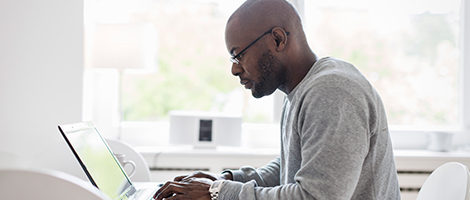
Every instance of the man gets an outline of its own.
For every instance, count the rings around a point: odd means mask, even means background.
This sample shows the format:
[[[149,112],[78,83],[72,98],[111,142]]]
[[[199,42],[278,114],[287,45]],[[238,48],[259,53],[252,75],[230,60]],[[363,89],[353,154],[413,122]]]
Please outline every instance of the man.
[[[239,170],[229,171],[216,175],[199,172],[189,176],[181,176],[165,184],[155,195],[156,199],[212,199],[226,200],[231,199],[297,199],[400,199],[400,195],[393,154],[384,107],[377,92],[359,71],[352,64],[333,58],[318,59],[308,46],[299,16],[293,7],[284,0],[248,0],[234,12],[227,23],[225,35],[226,45],[232,57],[232,75],[240,77],[240,83],[252,91],[252,95],[257,98],[272,94],[277,88],[286,94],[281,123],[281,152],[279,157],[261,168],[243,167]]]

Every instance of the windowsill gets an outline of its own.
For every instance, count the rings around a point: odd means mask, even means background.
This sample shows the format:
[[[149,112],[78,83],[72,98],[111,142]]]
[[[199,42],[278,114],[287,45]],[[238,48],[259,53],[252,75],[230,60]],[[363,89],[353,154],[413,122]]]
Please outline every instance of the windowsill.
[[[459,150],[464,149],[469,150],[468,137],[465,136],[465,132],[454,128],[443,128],[430,130],[418,129],[411,130],[413,129],[390,126],[393,147],[397,150],[426,150],[429,142],[428,134],[431,132],[448,132],[453,134],[452,139],[452,146],[451,150]],[[135,146],[158,147],[171,147],[175,145],[169,143],[169,122],[124,122],[122,125],[122,140],[127,142]],[[279,140],[280,136],[278,124],[258,124],[242,123],[242,143],[240,148],[274,149],[279,149]]]
[[[278,148],[257,148],[235,147],[228,147],[224,146],[213,148],[195,148],[190,145],[173,145],[164,147],[146,146],[142,146],[136,147],[137,151],[143,154],[159,154],[163,153],[166,154],[170,154],[174,156],[208,156],[210,157],[215,156],[274,156],[278,156],[280,151]]]
[[[395,157],[406,158],[412,158],[410,159],[416,158],[420,158],[424,159],[429,158],[435,159],[444,158],[465,158],[470,159],[470,151],[457,150],[444,152],[427,150],[413,150],[395,149],[394,151],[394,155]]]
[[[142,154],[147,161],[150,168],[173,167],[181,167],[185,165],[184,162],[181,165],[180,161],[186,161],[189,159],[193,159],[198,162],[187,162],[188,167],[200,167],[208,165],[208,163],[215,163],[220,164],[229,163],[237,159],[240,164],[238,165],[234,164],[229,167],[238,167],[249,164],[258,167],[262,166],[279,155],[279,149],[267,148],[226,147],[220,147],[212,149],[202,149],[194,148],[191,146],[181,146],[175,145],[166,147],[144,146],[136,147],[136,150]],[[470,151],[457,151],[441,152],[426,150],[394,150],[395,159],[402,170],[409,168],[411,169],[415,167],[402,163],[407,163],[410,161],[418,162],[417,161],[427,162],[431,163],[429,167],[431,171],[438,164],[431,164],[434,163],[441,163],[457,161],[465,161],[470,163]],[[217,169],[213,171],[222,170],[223,169]]]
[[[235,147],[229,147],[205,148],[195,148],[189,145],[172,145],[170,146],[161,147],[149,146],[140,146],[136,147],[136,150],[144,155],[155,154],[164,154],[176,156],[206,156],[210,157],[215,156],[278,156],[280,151],[279,149],[275,148],[257,148]],[[421,150],[407,149],[409,150],[401,149],[394,149],[394,157],[405,158],[424,158],[422,159],[429,158],[435,159],[438,158],[466,158],[470,159],[470,151],[458,150],[442,152],[442,151]]]

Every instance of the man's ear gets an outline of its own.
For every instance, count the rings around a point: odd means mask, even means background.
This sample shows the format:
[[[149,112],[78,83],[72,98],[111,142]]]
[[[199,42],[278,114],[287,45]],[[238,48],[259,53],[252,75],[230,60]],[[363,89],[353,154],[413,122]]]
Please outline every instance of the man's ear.
[[[273,28],[271,33],[273,36],[275,40],[276,44],[276,49],[278,52],[283,50],[285,47],[287,43],[287,32],[283,29],[279,27],[274,27],[276,28]]]

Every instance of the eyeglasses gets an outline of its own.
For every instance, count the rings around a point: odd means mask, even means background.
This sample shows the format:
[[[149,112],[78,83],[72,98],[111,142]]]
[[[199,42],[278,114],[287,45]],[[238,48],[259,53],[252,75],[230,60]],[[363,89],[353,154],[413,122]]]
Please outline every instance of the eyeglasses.
[[[239,60],[240,55],[244,52],[251,46],[254,44],[260,39],[264,36],[272,32],[272,29],[268,31],[263,34],[255,40],[245,48],[242,50],[237,54],[231,57],[230,60],[232,63],[239,64],[240,61]],[[289,35],[289,32],[286,32],[286,35]]]

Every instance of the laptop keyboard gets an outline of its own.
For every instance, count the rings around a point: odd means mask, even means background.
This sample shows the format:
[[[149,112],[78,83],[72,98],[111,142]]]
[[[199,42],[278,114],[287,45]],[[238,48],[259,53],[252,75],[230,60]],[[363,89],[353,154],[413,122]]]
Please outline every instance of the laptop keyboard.
[[[134,199],[138,200],[142,199],[149,200],[153,200],[153,196],[157,191],[160,188],[147,188],[143,189],[139,189],[134,196],[136,197]]]

